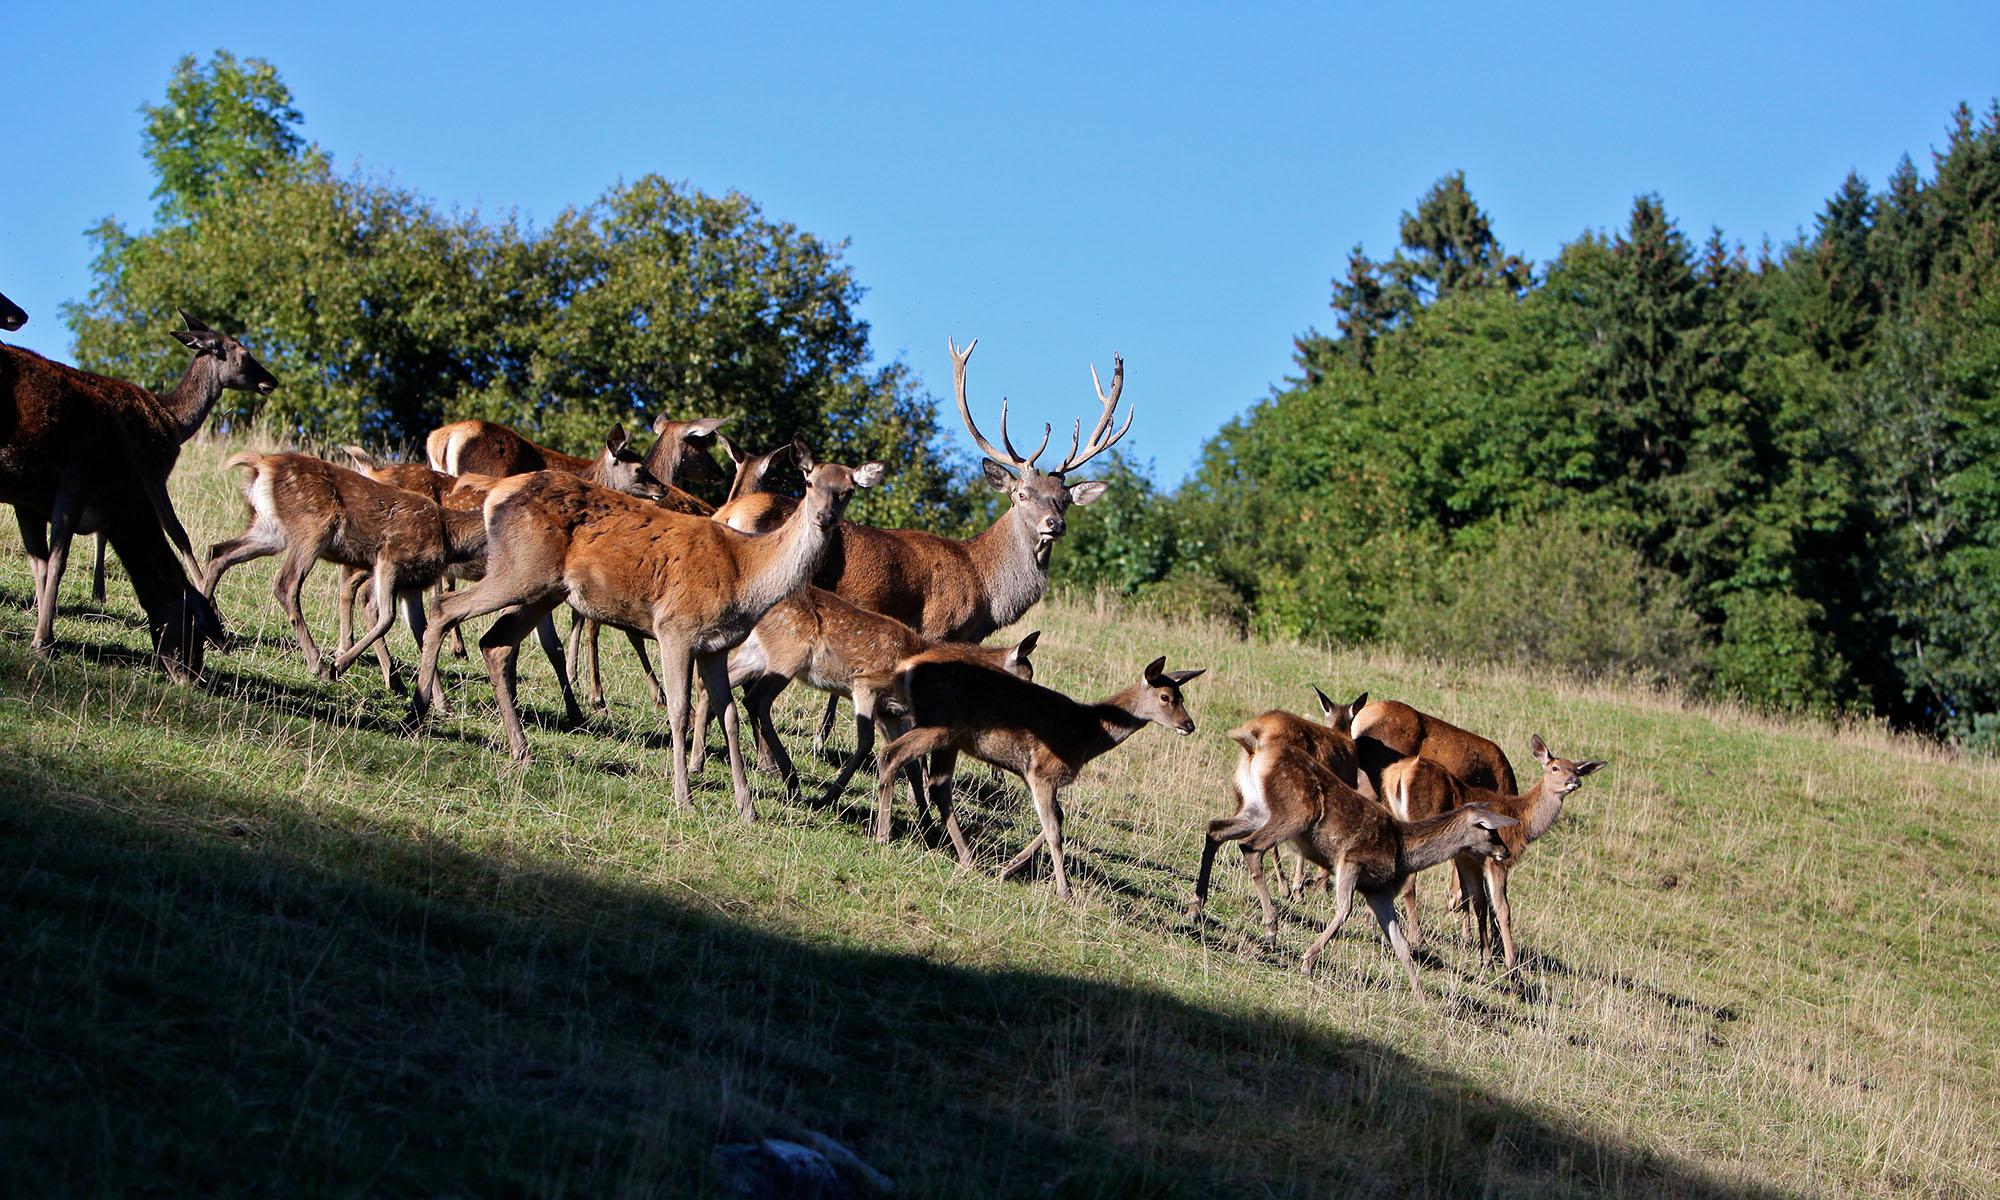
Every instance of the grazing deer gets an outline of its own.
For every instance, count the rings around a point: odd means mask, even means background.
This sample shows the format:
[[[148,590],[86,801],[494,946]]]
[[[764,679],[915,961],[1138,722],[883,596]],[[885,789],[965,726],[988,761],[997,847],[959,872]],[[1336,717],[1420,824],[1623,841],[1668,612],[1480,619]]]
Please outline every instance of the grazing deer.
[[[421,596],[452,564],[475,561],[484,555],[485,527],[480,513],[446,509],[417,493],[374,481],[366,476],[302,453],[232,455],[225,467],[249,469],[242,489],[251,521],[241,536],[210,547],[202,583],[202,593],[212,599],[223,574],[241,563],[283,552],[285,556],[272,588],[291,625],[311,673],[330,680],[338,677],[361,653],[379,641],[393,624],[398,603],[404,607],[413,637],[421,644],[426,622]],[[359,640],[332,659],[324,658],[305,621],[299,599],[306,578],[317,560],[367,571],[372,579],[375,621]],[[385,668],[385,685],[393,687],[393,678]]]
[[[744,704],[761,764],[781,777],[790,796],[799,795],[798,771],[780,741],[771,713],[773,701],[792,680],[853,700],[858,719],[857,745],[825,792],[822,803],[833,804],[872,751],[876,723],[894,719],[886,711],[899,663],[924,654],[975,662],[1032,681],[1031,656],[1039,635],[1032,632],[1015,645],[988,647],[930,641],[897,620],[857,607],[822,589],[806,587],[772,608],[730,657],[729,683],[742,689]],[[693,771],[700,771],[703,759],[698,723]]]
[[[487,571],[484,580],[447,600],[426,637],[415,703],[419,717],[434,681],[442,633],[471,616],[509,608],[480,640],[513,755],[524,762],[529,754],[512,695],[518,641],[546,614],[565,601],[587,617],[628,630],[643,630],[659,641],[670,722],[674,802],[689,808],[686,748],[690,671],[695,666],[723,718],[738,814],[750,821],[755,815],[738,741],[737,715],[728,687],[727,652],[743,641],[770,608],[808,582],[855,488],[875,486],[887,468],[872,462],[857,468],[817,462],[802,444],[794,451],[807,479],[807,495],[784,526],[767,536],[747,536],[711,520],[673,512],[551,471],[505,479],[490,491],[484,508],[488,539]]]
[[[1385,797],[1392,812],[1403,820],[1418,820],[1472,806],[1506,814],[1518,823],[1501,831],[1509,852],[1504,859],[1460,859],[1458,872],[1461,890],[1476,920],[1482,956],[1494,953],[1494,931],[1505,967],[1511,973],[1518,965],[1507,892],[1508,877],[1529,843],[1546,833],[1561,813],[1565,798],[1580,787],[1583,779],[1606,765],[1601,761],[1574,762],[1554,756],[1538,734],[1531,739],[1531,749],[1543,773],[1526,792],[1518,795],[1472,786],[1430,758],[1409,758],[1391,766],[1384,774]],[[1404,894],[1414,936],[1419,932],[1413,887]]]
[[[1184,706],[1180,690],[1205,669],[1166,671],[1163,656],[1146,665],[1136,683],[1095,704],[1080,703],[1056,691],[973,662],[926,653],[898,666],[894,700],[912,727],[885,746],[878,761],[878,803],[874,831],[876,842],[887,843],[891,832],[890,810],[896,777],[906,763],[931,753],[930,801],[941,817],[963,866],[972,866],[972,854],[952,809],[952,769],[960,752],[1020,776],[1032,794],[1041,831],[999,871],[1002,879],[1026,866],[1045,842],[1050,852],[1057,896],[1066,901],[1070,896],[1063,850],[1059,790],[1074,782],[1085,766],[1149,724],[1161,724],[1186,737],[1196,728]]]
[[[0,331],[12,332],[21,328],[28,322],[28,314],[4,295],[0,295]]]
[[[1364,704],[1366,692],[1346,712],[1357,747],[1362,771],[1376,781],[1379,796],[1381,772],[1394,762],[1421,754],[1475,787],[1510,793],[1515,790],[1515,774],[1506,756],[1496,743],[1397,701],[1379,701]],[[1334,707],[1319,693],[1330,724],[1335,718]]]
[[[191,559],[193,548],[168,496],[167,483],[184,443],[199,428],[225,388],[270,395],[278,381],[236,340],[182,314],[187,329],[169,332],[194,353],[185,374],[171,391],[157,394],[130,383],[60,365],[19,347],[3,346],[5,388],[15,417],[0,434],[0,501],[13,504],[37,593],[36,649],[52,648],[57,598],[74,534],[108,531],[114,520],[129,519],[135,511],[122,500],[135,487],[172,543]],[[190,613],[208,640],[220,639],[220,624],[209,604],[191,599],[193,590],[182,573],[178,586],[163,577],[149,578],[144,590],[176,612],[147,610],[154,628],[183,628]],[[199,669],[190,659],[200,651],[177,633],[163,656],[171,672]],[[127,540],[136,553],[153,560],[142,535]]]
[[[1277,720],[1267,713],[1228,733],[1244,750],[1234,774],[1239,806],[1235,815],[1209,821],[1189,920],[1200,923],[1215,853],[1224,842],[1239,840],[1262,906],[1266,942],[1276,942],[1276,912],[1258,864],[1260,853],[1288,841],[1331,876],[1335,907],[1332,920],[1303,956],[1300,970],[1310,975],[1319,956],[1351,912],[1355,891],[1360,891],[1403,965],[1413,992],[1422,997],[1414,962],[1395,910],[1394,897],[1413,874],[1465,854],[1504,860],[1510,852],[1503,833],[1517,823],[1513,816],[1473,806],[1417,822],[1402,821],[1340,780],[1321,763],[1295,720]]]
[[[1091,373],[1102,411],[1087,441],[1078,422],[1069,454],[1050,471],[1034,465],[1050,439],[1049,426],[1034,452],[1023,457],[1010,444],[1003,401],[998,448],[984,437],[972,419],[967,391],[967,364],[977,340],[962,350],[950,341],[957,406],[970,434],[987,456],[981,466],[988,484],[1008,497],[1009,507],[987,530],[963,540],[910,529],[881,530],[848,522],[841,525],[838,542],[812,583],[862,607],[898,619],[930,640],[976,643],[1014,622],[1046,593],[1052,545],[1066,533],[1066,512],[1073,505],[1094,503],[1109,486],[1096,480],[1069,484],[1064,477],[1118,443],[1131,428],[1132,413],[1114,434],[1111,429],[1125,378],[1122,358],[1115,356],[1110,394],[1105,395],[1093,365]],[[792,500],[769,494],[751,494],[725,505],[716,518],[747,532],[759,532],[781,518]],[[831,696],[815,747],[823,745],[837,699]]]

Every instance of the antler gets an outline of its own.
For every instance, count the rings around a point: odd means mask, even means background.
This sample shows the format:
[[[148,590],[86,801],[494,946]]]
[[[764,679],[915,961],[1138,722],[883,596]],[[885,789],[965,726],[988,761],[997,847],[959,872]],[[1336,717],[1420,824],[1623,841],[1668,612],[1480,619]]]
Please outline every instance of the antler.
[[[966,387],[966,365],[978,341],[974,338],[961,353],[953,339],[948,338],[948,346],[954,362],[954,384],[957,402],[962,418],[975,441],[988,457],[1011,466],[1017,474],[1033,468],[1034,461],[1046,447],[1053,429],[1045,423],[1044,437],[1033,453],[1024,458],[1012,447],[1007,428],[1007,400],[1003,398],[1000,427],[1003,450],[995,447],[977,428],[970,411]]]
[[[1078,449],[1081,438],[1079,418],[1073,430],[1072,447],[1070,453],[1052,473],[1062,475],[1079,468],[1100,453],[1116,445],[1130,429],[1135,410],[1129,410],[1123,426],[1112,436],[1105,438],[1111,427],[1124,382],[1123,356],[1114,353],[1114,376],[1110,394],[1106,397],[1093,363],[1091,367],[1093,386],[1102,407],[1102,412],[1079,458]]]

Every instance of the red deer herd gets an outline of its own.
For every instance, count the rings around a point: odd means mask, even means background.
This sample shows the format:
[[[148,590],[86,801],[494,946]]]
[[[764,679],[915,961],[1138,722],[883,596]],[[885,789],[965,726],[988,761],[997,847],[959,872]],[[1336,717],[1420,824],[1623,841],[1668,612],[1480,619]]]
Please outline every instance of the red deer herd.
[[[595,635],[604,624],[626,633],[668,715],[673,803],[690,807],[690,773],[702,770],[707,717],[720,716],[737,813],[755,819],[733,694],[741,689],[758,762],[796,799],[801,780],[772,719],[773,702],[796,680],[855,707],[857,743],[821,799],[836,802],[881,736],[872,834],[886,843],[898,780],[907,777],[922,822],[940,824],[963,866],[975,860],[952,803],[956,758],[966,754],[1023,780],[1039,829],[999,872],[1013,875],[1046,849],[1057,896],[1071,896],[1061,793],[1093,761],[1152,724],[1194,733],[1182,691],[1204,671],[1148,662],[1121,691],[1087,704],[1034,681],[1035,634],[982,646],[1043,598],[1069,508],[1101,500],[1107,484],[1070,478],[1130,431],[1115,422],[1126,375],[1116,356],[1108,394],[1092,368],[1100,411],[1052,468],[1038,467],[1053,429],[1026,455],[1014,448],[1002,402],[997,446],[977,428],[966,386],[972,344],[951,347],[956,407],[1005,506],[990,526],[968,539],[847,521],[854,492],[883,483],[886,465],[827,463],[798,439],[753,456],[720,431],[727,418],[653,422],[653,447],[642,457],[614,427],[594,457],[571,457],[488,420],[456,421],[427,436],[427,464],[381,464],[360,447],[346,447],[352,468],[302,453],[237,453],[248,523],[238,536],[211,546],[199,565],[167,491],[171,470],[225,388],[269,394],[279,383],[238,340],[185,316],[172,335],[193,354],[180,382],[160,394],[0,343],[0,499],[14,507],[34,589],[34,649],[51,650],[61,581],[74,535],[97,532],[122,562],[146,616],[156,661],[178,679],[200,678],[205,646],[226,644],[214,596],[225,572],[256,557],[282,556],[272,589],[312,673],[331,680],[372,649],[390,689],[398,686],[385,640],[401,612],[420,651],[409,699],[413,723],[448,704],[439,658],[464,621],[494,615],[477,642],[513,757],[529,758],[514,686],[519,645],[533,631],[553,667],[570,723],[587,719],[573,689],[587,660],[590,705],[604,706]],[[1508,875],[1600,761],[1569,761],[1532,739],[1540,776],[1523,792],[1498,744],[1398,702],[1336,704],[1320,693],[1320,722],[1274,709],[1228,732],[1241,749],[1232,778],[1236,812],[1207,823],[1190,918],[1199,929],[1216,851],[1238,842],[1272,943],[1279,927],[1263,857],[1288,845],[1300,861],[1284,892],[1297,901],[1316,869],[1334,914],[1300,961],[1308,973],[1361,894],[1420,995],[1413,948],[1422,944],[1415,876],[1447,862],[1467,937],[1511,972],[1520,964],[1508,897]],[[332,655],[315,643],[300,603],[304,581],[320,560],[339,567],[340,636]],[[805,482],[798,497],[772,490],[767,473],[786,456]],[[0,295],[0,330],[20,329],[28,314]],[[728,489],[717,509],[683,487]],[[565,649],[552,618],[571,609],[571,642]],[[370,615],[358,637],[352,633],[357,596]],[[710,452],[718,445],[736,469],[727,476]]]

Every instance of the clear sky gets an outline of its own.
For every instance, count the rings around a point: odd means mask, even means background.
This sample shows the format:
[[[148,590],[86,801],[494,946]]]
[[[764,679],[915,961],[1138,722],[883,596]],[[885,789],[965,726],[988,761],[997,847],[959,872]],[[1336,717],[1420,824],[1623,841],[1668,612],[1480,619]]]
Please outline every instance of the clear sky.
[[[537,222],[644,172],[752,195],[770,216],[849,245],[878,359],[906,359],[936,395],[950,394],[946,335],[981,338],[970,378],[982,413],[1010,395],[1022,426],[1094,412],[1087,366],[1123,351],[1137,420],[1126,446],[1169,484],[1183,476],[1214,429],[1285,377],[1293,334],[1328,321],[1329,282],[1356,241],[1379,257],[1393,249],[1397,218],[1439,175],[1461,168],[1507,246],[1543,263],[1583,229],[1620,226],[1636,193],[1656,192],[1693,238],[1716,226],[1748,246],[1795,237],[1851,168],[1878,186],[1905,151],[1925,167],[1958,100],[1983,108],[2000,90],[2000,3],[1745,5],[1099,5],[385,4],[356,0],[343,5],[12,5],[0,25],[0,288],[34,315],[13,340],[66,359],[70,341],[56,306],[88,291],[86,226],[108,214],[142,227],[152,213],[136,108],[160,97],[177,56],[223,48],[276,63],[307,119],[303,131],[346,167],[387,174],[445,206],[518,211]]]

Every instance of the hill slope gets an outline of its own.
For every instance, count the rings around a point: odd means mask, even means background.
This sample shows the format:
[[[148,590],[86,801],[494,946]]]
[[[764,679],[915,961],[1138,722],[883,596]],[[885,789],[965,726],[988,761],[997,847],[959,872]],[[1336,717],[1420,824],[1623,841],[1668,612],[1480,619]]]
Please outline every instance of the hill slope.
[[[175,687],[138,665],[144,638],[122,579],[99,614],[73,569],[53,663],[31,655],[26,566],[13,544],[0,559],[0,921],[5,921],[0,1148],[30,1191],[677,1195],[705,1178],[717,1142],[808,1127],[837,1136],[915,1195],[1399,1194],[1991,1194],[2000,1188],[2000,1023],[1991,1000],[2000,953],[1998,773],[1901,740],[1694,707],[1648,695],[1347,652],[1241,642],[1098,605],[1044,604],[1020,628],[1044,628],[1041,679],[1075,695],[1109,692],[1154,654],[1211,672],[1188,689],[1196,736],[1148,730],[1096,766],[1068,799],[1077,905],[1058,904],[1044,880],[999,884],[990,870],[1032,831],[1024,792],[973,767],[965,815],[983,870],[966,873],[906,832],[885,849],[866,840],[867,791],[834,810],[791,806],[759,775],[760,825],[736,823],[714,758],[690,816],[667,801],[663,733],[621,645],[606,644],[614,713],[585,733],[558,732],[545,663],[524,657],[523,692],[538,763],[508,766],[481,671],[451,666],[462,713],[414,741],[367,663],[335,685],[307,678],[268,590],[274,559],[238,570],[219,599],[241,647],[213,658],[205,687]],[[1520,763],[1532,731],[1564,753],[1610,760],[1516,871],[1520,977],[1499,979],[1434,915],[1428,1003],[1416,1003],[1364,913],[1305,979],[1295,962],[1325,912],[1321,896],[1289,909],[1279,953],[1262,952],[1243,873],[1221,869],[1204,935],[1184,924],[1203,820],[1228,808],[1229,726],[1263,707],[1307,707],[1312,686],[1403,698],[1496,737]],[[196,445],[174,482],[200,543],[236,533],[240,510],[219,463],[236,445]],[[802,734],[817,698],[798,690],[782,714]],[[325,630],[332,570],[309,584]],[[832,773],[796,748],[811,780]]]

